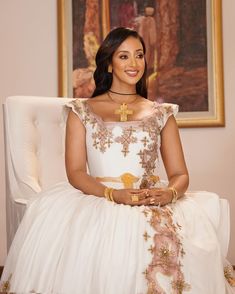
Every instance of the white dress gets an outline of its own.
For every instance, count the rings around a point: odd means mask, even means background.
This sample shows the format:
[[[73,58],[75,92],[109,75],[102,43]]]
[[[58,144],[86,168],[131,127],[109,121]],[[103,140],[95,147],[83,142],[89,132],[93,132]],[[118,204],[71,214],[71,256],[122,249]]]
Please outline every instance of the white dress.
[[[29,203],[25,214],[11,247],[5,266],[1,282],[2,290],[16,293],[99,294],[231,294],[235,292],[228,282],[232,283],[233,279],[221,250],[216,231],[212,223],[208,210],[204,209],[197,199],[206,199],[214,208],[219,206],[219,197],[212,193],[203,193],[197,197],[192,194],[187,194],[176,203],[164,207],[120,205],[92,195],[86,195],[66,182],[57,185],[41,193]],[[160,134],[169,116],[177,113],[177,106],[170,104],[154,104],[152,114],[141,121],[123,122],[105,122],[92,112],[85,100],[77,99],[69,105],[82,121],[86,129],[87,158],[89,173],[107,185],[115,188],[132,187],[148,187],[161,184],[156,182],[158,171],[160,140]],[[226,268],[226,280],[224,273],[225,264]]]

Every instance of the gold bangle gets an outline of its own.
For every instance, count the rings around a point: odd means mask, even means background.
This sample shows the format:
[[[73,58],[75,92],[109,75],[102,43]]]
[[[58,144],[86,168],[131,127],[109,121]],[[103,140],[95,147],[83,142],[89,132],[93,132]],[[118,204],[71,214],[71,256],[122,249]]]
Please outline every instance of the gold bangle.
[[[171,203],[176,203],[176,202],[178,199],[178,194],[177,190],[173,187],[168,187],[169,191],[170,189],[172,193],[172,198]]]
[[[104,197],[109,201],[115,202],[113,197],[113,193],[114,189],[112,188],[106,187],[104,191]]]
[[[109,189],[111,188],[107,187],[106,187],[104,191],[104,196],[109,202],[110,200],[109,193]]]
[[[116,191],[112,188],[111,187],[109,192],[110,200],[113,202],[115,202],[113,196],[113,192]]]

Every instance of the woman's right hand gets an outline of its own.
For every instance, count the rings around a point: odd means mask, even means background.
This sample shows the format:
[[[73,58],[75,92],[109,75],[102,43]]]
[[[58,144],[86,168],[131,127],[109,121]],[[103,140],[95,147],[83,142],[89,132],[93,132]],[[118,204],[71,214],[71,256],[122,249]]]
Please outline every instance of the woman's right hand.
[[[113,193],[113,198],[116,203],[121,204],[129,205],[134,206],[139,205],[137,206],[144,205],[149,205],[150,203],[150,198],[147,189],[120,189],[118,190],[114,190]]]

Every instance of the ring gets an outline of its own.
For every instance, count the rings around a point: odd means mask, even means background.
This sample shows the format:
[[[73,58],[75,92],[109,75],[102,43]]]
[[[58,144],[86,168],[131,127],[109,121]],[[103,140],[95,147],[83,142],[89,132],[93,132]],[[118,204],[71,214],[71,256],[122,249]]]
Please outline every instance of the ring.
[[[131,197],[131,201],[134,202],[138,202],[139,200],[139,195],[137,194],[132,194]]]
[[[153,198],[150,198],[150,204],[154,204],[155,202],[155,198],[151,197]]]

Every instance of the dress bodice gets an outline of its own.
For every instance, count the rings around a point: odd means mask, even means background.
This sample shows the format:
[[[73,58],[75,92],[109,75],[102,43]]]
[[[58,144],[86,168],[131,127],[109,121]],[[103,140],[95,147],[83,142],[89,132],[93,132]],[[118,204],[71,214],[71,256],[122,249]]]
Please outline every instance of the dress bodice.
[[[138,186],[142,180],[158,174],[158,168],[159,154],[161,142],[161,132],[166,123],[167,119],[172,115],[176,115],[178,109],[178,105],[164,103],[160,104],[153,102],[153,111],[143,119],[138,121],[116,122],[106,122],[99,116],[92,111],[89,106],[86,99],[75,99],[67,105],[78,115],[86,130],[87,161],[90,175],[94,177],[118,177],[126,173],[133,175],[139,179]]]

